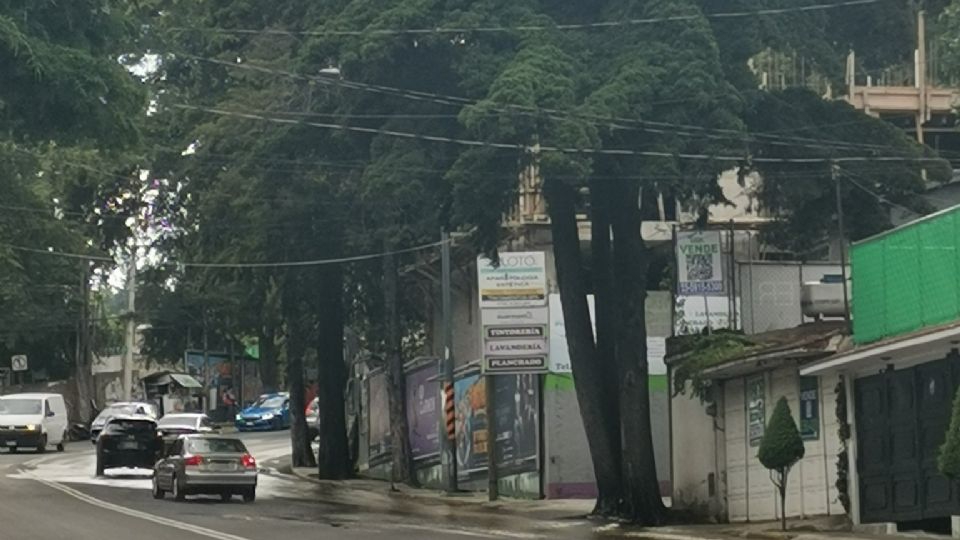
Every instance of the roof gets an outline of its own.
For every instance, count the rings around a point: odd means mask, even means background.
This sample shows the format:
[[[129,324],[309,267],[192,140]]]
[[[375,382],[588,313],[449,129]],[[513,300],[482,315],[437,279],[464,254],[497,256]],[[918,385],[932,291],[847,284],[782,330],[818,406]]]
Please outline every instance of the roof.
[[[23,399],[44,399],[52,397],[62,397],[62,394],[52,393],[20,393],[18,394],[11,394],[0,396],[0,399],[14,398]]]
[[[167,371],[154,374],[143,378],[148,384],[163,385],[167,385],[171,383],[175,383],[184,388],[203,388],[202,384],[189,374],[183,373],[176,373]]]
[[[164,415],[161,419],[174,418],[194,418],[206,416],[204,413],[172,413]]]
[[[742,376],[790,362],[803,363],[828,356],[836,351],[846,334],[846,323],[842,321],[819,321],[790,328],[771,331],[747,336],[727,333],[736,346],[718,350],[709,350],[702,345],[704,336],[689,336],[695,345],[684,347],[682,340],[688,336],[681,336],[680,340],[674,338],[668,346],[667,366],[691,361],[700,362],[699,368],[703,377],[710,379],[725,379]],[[672,346],[683,350],[678,354],[669,354]],[[682,341],[678,347],[674,341]],[[699,344],[695,341],[700,338]]]
[[[108,423],[118,420],[131,421],[129,420],[138,421],[148,421],[156,424],[156,420],[152,417],[148,415],[128,414],[122,414],[109,417]]]

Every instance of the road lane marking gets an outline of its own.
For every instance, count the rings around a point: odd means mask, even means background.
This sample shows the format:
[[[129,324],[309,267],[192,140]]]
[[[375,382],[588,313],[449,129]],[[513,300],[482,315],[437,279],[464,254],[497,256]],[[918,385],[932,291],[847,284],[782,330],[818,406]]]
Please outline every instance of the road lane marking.
[[[26,470],[25,475],[40,483],[57,490],[79,500],[100,508],[165,526],[189,532],[218,540],[250,540],[250,539],[167,518],[128,508],[101,500],[59,483],[41,478]]]
[[[539,534],[490,529],[476,529],[454,526],[434,526],[399,523],[389,523],[388,527],[393,527],[421,531],[426,531],[450,535],[456,535],[481,538],[500,538],[533,539],[545,538],[545,536]]]

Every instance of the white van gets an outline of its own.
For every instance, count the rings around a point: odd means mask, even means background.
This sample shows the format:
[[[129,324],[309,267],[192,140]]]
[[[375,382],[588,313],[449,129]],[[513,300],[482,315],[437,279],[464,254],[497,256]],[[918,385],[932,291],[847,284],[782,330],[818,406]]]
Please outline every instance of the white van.
[[[26,393],[0,396],[0,447],[7,447],[11,453],[15,452],[21,447],[29,447],[36,448],[38,452],[45,452],[47,445],[55,445],[58,451],[63,451],[68,429],[68,419],[64,400],[61,394]]]

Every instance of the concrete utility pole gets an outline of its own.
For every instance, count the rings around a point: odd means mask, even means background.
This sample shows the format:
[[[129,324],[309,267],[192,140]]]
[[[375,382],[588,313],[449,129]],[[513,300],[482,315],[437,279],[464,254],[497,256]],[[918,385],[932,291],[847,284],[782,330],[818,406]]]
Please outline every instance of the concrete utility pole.
[[[452,399],[452,392],[446,392],[454,383],[454,359],[452,350],[453,344],[452,313],[451,284],[451,268],[450,237],[448,232],[444,230],[441,237],[441,272],[443,337],[444,349],[442,370],[443,394],[446,400]],[[447,493],[453,493],[458,490],[457,477],[455,439],[448,435],[446,428],[443,428],[442,469],[443,484]],[[447,402],[443,410],[447,410]]]
[[[136,339],[136,331],[135,308],[137,248],[135,244],[131,249],[127,272],[127,314],[125,344],[125,351],[122,369],[122,388],[124,401],[130,401],[132,396],[132,367],[134,359],[134,350]]]
[[[847,331],[852,332],[850,325],[850,309],[847,276],[847,259],[846,240],[843,209],[842,204],[840,168],[835,160],[831,165],[831,174],[835,184],[836,204],[836,209],[838,221],[838,226],[842,285],[844,308],[844,318]]]

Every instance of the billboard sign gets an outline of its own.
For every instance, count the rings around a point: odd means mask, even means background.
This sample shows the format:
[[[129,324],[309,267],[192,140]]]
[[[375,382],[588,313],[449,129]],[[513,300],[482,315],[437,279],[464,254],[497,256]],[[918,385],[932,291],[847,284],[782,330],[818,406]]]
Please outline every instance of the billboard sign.
[[[498,357],[494,356],[485,358],[484,367],[484,373],[493,375],[506,374],[531,373],[547,373],[548,361],[545,356],[523,357]]]
[[[683,295],[721,295],[725,293],[724,271],[722,258],[721,231],[691,231],[677,233],[677,255],[678,294]]]
[[[503,476],[530,472],[536,472],[538,468],[539,430],[539,403],[538,376],[533,374],[521,374],[512,376],[498,376],[493,379],[495,397],[496,419],[496,455],[498,475]]]
[[[429,380],[437,374],[437,366],[436,362],[432,362],[406,374],[406,408],[412,457],[416,460],[425,459],[439,455],[440,451],[439,426],[440,418],[440,388],[438,382]]]
[[[456,417],[455,432],[455,440],[458,478],[468,479],[473,475],[486,471],[489,460],[486,400],[486,379],[478,374],[473,374],[456,380],[454,386],[455,413]]]
[[[543,307],[547,303],[546,265],[544,252],[516,252],[514,253],[501,253],[499,257],[499,266],[494,266],[491,260],[481,256],[477,261],[480,309]]]

